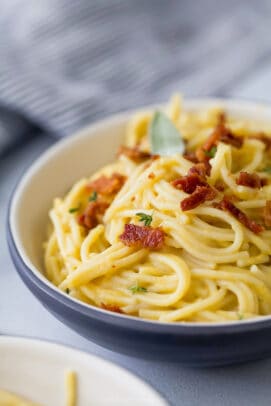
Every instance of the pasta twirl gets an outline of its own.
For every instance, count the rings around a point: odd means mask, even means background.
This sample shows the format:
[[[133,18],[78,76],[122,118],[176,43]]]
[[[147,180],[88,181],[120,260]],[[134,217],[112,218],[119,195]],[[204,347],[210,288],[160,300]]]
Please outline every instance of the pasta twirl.
[[[85,303],[113,311],[142,318],[170,322],[212,322],[229,321],[271,314],[271,275],[270,264],[271,242],[271,175],[270,131],[265,125],[226,116],[220,108],[192,112],[184,110],[179,96],[174,96],[164,112],[178,130],[185,143],[185,152],[167,156],[152,156],[149,133],[153,112],[149,111],[136,114],[131,120],[127,129],[126,143],[115,162],[102,169],[90,178],[79,180],[63,199],[56,198],[49,214],[53,227],[45,246],[45,265],[48,278],[63,291]]]

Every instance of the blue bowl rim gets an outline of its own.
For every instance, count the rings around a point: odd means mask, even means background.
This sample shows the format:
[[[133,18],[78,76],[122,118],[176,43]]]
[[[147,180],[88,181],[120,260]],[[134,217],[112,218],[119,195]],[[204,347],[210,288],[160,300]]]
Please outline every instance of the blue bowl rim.
[[[30,283],[52,300],[69,309],[97,321],[140,333],[172,334],[178,336],[205,336],[225,334],[235,334],[249,332],[271,328],[271,315],[263,316],[259,318],[221,323],[162,322],[143,319],[127,315],[112,312],[90,305],[82,304],[78,301],[54,289],[45,283],[35,275],[31,269],[25,262],[18,249],[12,232],[11,223],[11,207],[18,187],[23,180],[27,175],[33,163],[33,161],[25,171],[23,176],[16,183],[10,196],[8,206],[6,227],[7,235],[7,239],[10,255],[13,261],[15,268],[21,277],[26,277]],[[53,150],[59,144],[63,144],[69,140],[71,141],[91,127],[100,125],[104,121],[109,121],[132,113],[135,111],[126,111],[120,114],[114,114],[103,120],[96,121],[85,127],[66,139],[62,139],[55,143],[40,155],[35,161],[36,162],[48,152]],[[266,107],[270,107],[267,101],[254,100],[243,98],[236,99],[229,97],[218,98],[207,97],[203,98],[187,99],[190,101],[197,101],[224,102],[243,103],[249,105],[258,105]],[[14,262],[17,260],[21,267],[20,271]]]

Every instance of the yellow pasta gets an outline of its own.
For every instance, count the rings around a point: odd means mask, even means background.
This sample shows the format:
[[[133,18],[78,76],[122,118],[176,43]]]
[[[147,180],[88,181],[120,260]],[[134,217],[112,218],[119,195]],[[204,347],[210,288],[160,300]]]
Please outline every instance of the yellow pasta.
[[[271,272],[270,268],[271,232],[266,225],[260,232],[254,232],[229,211],[221,209],[218,203],[227,195],[234,204],[250,220],[262,225],[264,221],[263,212],[267,201],[271,200],[271,158],[264,142],[256,135],[263,131],[268,138],[271,132],[267,125],[227,116],[225,126],[244,142],[238,148],[230,142],[219,140],[213,151],[207,151],[211,170],[207,177],[208,185],[216,192],[213,201],[208,200],[189,210],[182,210],[180,203],[190,194],[173,186],[171,181],[184,177],[195,164],[180,153],[169,156],[138,160],[126,153],[121,154],[114,163],[107,166],[89,178],[83,179],[76,183],[65,197],[56,199],[49,215],[53,226],[45,245],[45,265],[47,277],[65,293],[88,304],[136,317],[164,322],[218,322],[231,321],[271,314]],[[178,130],[186,145],[186,152],[192,153],[199,149],[214,132],[223,112],[220,107],[196,111],[185,111],[179,96],[174,96],[164,112]],[[135,115],[128,125],[125,146],[150,153],[149,133],[154,111],[144,111]],[[128,246],[120,237],[123,233],[126,223],[163,230],[165,237],[163,246],[158,249],[135,245]],[[109,178],[117,173],[127,179],[118,192],[104,197],[87,186],[102,176]],[[96,223],[85,228],[77,219],[85,215],[89,202],[102,198],[106,203],[106,210],[95,219]],[[262,181],[261,187],[253,187],[236,184],[241,171],[251,174]],[[151,221],[148,225],[143,221]]]
[[[67,371],[65,376],[66,390],[66,406],[76,406],[77,402],[77,383],[76,374],[75,372],[70,370],[71,371]]]

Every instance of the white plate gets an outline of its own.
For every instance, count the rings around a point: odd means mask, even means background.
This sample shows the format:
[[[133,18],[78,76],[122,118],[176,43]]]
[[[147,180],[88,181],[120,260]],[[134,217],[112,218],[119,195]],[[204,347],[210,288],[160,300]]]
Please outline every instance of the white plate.
[[[113,364],[92,355],[60,345],[36,340],[2,336],[0,340],[0,388],[10,391],[46,406],[60,406],[65,404],[65,394],[64,377],[66,369],[73,369],[78,375],[78,406],[89,406],[112,405],[117,406],[126,405],[143,405],[164,406],[168,405],[153,389],[131,373]]]

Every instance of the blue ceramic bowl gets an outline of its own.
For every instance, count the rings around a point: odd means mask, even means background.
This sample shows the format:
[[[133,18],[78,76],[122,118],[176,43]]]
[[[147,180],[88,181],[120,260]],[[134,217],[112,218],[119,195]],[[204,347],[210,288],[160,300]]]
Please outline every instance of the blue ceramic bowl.
[[[14,193],[9,207],[7,233],[10,252],[15,266],[23,281],[43,305],[62,322],[86,338],[111,350],[129,355],[146,359],[175,361],[194,366],[207,366],[237,363],[271,356],[271,317],[268,316],[253,320],[214,324],[204,323],[164,323],[153,321],[148,321],[110,312],[84,304],[64,294],[49,282],[44,275],[42,243],[45,239],[45,233],[48,222],[48,212],[54,197],[63,195],[72,184],[80,178],[89,174],[114,159],[117,146],[122,142],[126,125],[131,114],[124,114],[98,123],[55,145],[39,158],[30,168],[18,184]],[[262,121],[270,121],[271,111],[270,107],[242,101],[220,100],[193,100],[186,103],[186,109],[196,109],[206,107],[218,103],[230,113],[242,117],[248,117]]]

